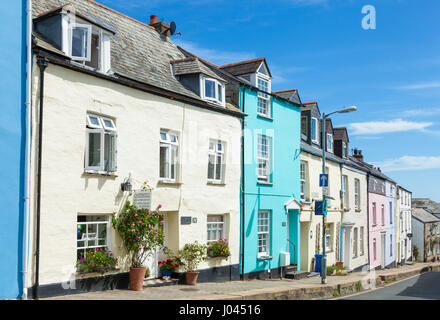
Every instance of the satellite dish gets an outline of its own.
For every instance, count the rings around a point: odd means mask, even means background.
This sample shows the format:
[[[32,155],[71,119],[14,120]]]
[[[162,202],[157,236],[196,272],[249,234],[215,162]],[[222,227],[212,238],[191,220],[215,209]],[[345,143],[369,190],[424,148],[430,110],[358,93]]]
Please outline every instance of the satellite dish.
[[[173,35],[175,34],[176,28],[176,24],[174,21],[170,23],[170,34]]]

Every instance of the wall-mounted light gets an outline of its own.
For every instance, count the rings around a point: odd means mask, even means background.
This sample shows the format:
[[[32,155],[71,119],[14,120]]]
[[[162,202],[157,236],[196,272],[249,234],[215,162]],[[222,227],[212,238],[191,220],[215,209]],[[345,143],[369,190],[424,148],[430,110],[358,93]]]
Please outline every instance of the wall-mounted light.
[[[129,192],[131,196],[133,188],[133,186],[131,182],[131,172],[125,182],[121,183],[121,190],[124,192]]]

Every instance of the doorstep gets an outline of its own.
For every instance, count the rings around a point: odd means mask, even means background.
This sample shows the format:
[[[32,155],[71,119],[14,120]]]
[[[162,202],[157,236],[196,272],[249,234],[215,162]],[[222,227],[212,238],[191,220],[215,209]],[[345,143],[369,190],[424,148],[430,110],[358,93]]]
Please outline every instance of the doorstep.
[[[179,280],[167,277],[163,278],[151,279],[148,279],[144,280],[143,288],[144,287],[157,287],[168,286],[177,285]]]

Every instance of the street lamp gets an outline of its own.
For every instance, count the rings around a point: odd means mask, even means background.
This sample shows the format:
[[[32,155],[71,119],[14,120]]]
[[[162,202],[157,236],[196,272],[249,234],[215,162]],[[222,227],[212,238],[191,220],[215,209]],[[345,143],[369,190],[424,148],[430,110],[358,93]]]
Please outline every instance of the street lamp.
[[[323,202],[323,209],[324,211],[322,216],[323,218],[322,236],[322,240],[323,254],[321,264],[321,284],[327,284],[326,273],[326,259],[325,246],[326,214],[324,214],[327,209],[327,203],[326,199],[332,198],[324,193],[324,185],[322,186]],[[353,112],[357,110],[357,106],[349,106],[351,107],[346,107],[334,112],[332,112],[326,115],[324,112],[322,115],[322,147],[323,151],[322,156],[322,174],[325,174],[325,163],[326,141],[326,133],[325,120],[331,115],[337,113],[346,113]]]

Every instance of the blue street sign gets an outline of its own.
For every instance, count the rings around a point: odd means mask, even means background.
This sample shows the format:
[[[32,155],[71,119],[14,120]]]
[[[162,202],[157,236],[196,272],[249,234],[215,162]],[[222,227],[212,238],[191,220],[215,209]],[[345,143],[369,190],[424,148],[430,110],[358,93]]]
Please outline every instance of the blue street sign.
[[[315,215],[322,215],[326,216],[327,214],[327,205],[326,201],[315,201]]]
[[[320,174],[319,182],[319,186],[322,187],[328,187],[328,174]]]

